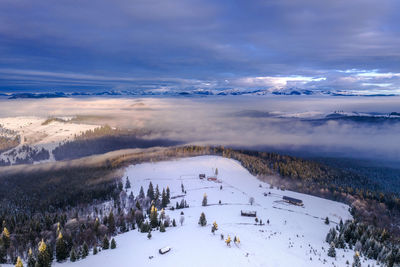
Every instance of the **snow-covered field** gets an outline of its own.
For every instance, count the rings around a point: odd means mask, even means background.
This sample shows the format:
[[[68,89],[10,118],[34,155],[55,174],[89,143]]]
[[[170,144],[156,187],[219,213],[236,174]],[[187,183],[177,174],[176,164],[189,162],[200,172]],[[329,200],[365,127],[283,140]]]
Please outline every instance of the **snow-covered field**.
[[[28,145],[39,150],[43,148],[50,152],[50,161],[55,161],[51,151],[61,143],[74,139],[75,135],[79,135],[88,130],[92,130],[100,126],[97,125],[81,124],[67,122],[53,121],[47,124],[43,125],[47,118],[31,116],[24,117],[14,117],[0,118],[0,124],[4,128],[15,131],[21,138],[21,142],[19,146]],[[18,153],[18,146],[16,149],[17,153],[14,155],[7,155],[9,151],[6,151],[0,154],[0,158],[6,161],[10,160],[11,164],[15,162],[16,157],[24,158],[25,156],[22,151]],[[58,117],[66,121],[72,119],[67,117]]]
[[[323,266],[325,260],[325,266],[346,266],[346,259],[352,264],[354,251],[338,249],[336,259],[327,256],[328,245],[325,241],[326,233],[342,219],[351,219],[347,205],[340,203],[294,192],[271,189],[269,185],[258,180],[253,176],[236,161],[216,156],[203,156],[170,161],[134,165],[127,168],[126,173],[131,182],[134,195],[139,193],[140,185],[146,191],[150,181],[161,189],[169,186],[172,196],[182,195],[181,184],[182,182],[187,193],[184,197],[190,207],[172,211],[167,209],[166,214],[177,221],[178,227],[168,227],[165,233],[153,230],[151,239],[136,230],[116,236],[117,249],[101,251],[98,255],[91,255],[87,258],[74,263],[70,262],[55,264],[58,266],[199,266]],[[241,210],[252,210],[257,212],[257,216],[266,225],[255,225],[255,218],[240,216]],[[199,179],[199,174],[212,175],[217,167],[221,183]],[[303,207],[288,204],[281,201],[284,195],[293,197],[303,200]],[[228,235],[233,239],[236,235],[241,241],[239,245],[232,243],[229,248],[221,238],[222,233],[226,239]],[[201,212],[205,213],[208,226],[200,227],[198,222]],[[168,245],[173,249],[168,254],[160,255],[157,250]],[[214,236],[211,232],[211,226],[215,220],[219,226]],[[201,206],[204,193],[208,195],[208,207]],[[181,201],[182,197],[171,199],[171,206]],[[185,219],[182,226],[178,223],[183,210]],[[330,219],[330,225],[325,225],[324,220],[327,215]],[[249,197],[254,197],[255,201],[254,205],[249,204]],[[366,261],[363,265],[371,264],[373,262]]]

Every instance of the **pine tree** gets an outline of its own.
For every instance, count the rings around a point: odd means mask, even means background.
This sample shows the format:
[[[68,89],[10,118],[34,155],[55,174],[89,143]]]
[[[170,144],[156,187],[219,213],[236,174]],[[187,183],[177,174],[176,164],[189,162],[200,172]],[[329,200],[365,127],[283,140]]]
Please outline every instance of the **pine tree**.
[[[82,255],[82,249],[80,246],[79,249],[77,249],[76,253],[77,251],[76,256],[77,254],[77,260],[81,259]]]
[[[180,210],[181,209],[185,208],[185,201],[186,200],[182,199],[179,205]]]
[[[123,186],[122,181],[118,181],[118,190],[121,191],[124,189],[124,184]]]
[[[335,246],[334,242],[331,242],[330,247],[328,251],[328,256],[331,257],[336,257],[336,253]]]
[[[49,245],[46,246],[47,253],[49,256],[50,266],[52,262],[53,262],[54,258],[54,248]]]
[[[151,227],[155,228],[156,227],[158,226],[158,216],[157,207],[156,209],[154,205],[151,207],[150,216],[150,223]]]
[[[103,239],[102,248],[104,249],[108,249],[109,247],[109,240],[106,235],[105,235]]]
[[[202,225],[200,226],[204,226],[208,223],[207,222],[204,212],[202,212],[200,217],[199,220],[198,224]]]
[[[15,267],[23,267],[23,265],[22,261],[20,257],[19,258],[18,256],[17,261],[15,265]]]
[[[115,249],[116,247],[116,242],[114,238],[112,238],[111,243],[111,249]]]
[[[215,231],[219,230],[218,229],[218,223],[217,225],[216,221],[214,221],[212,227],[211,231],[214,235]]]
[[[1,238],[2,239],[2,243],[5,249],[7,250],[10,246],[10,234],[7,228],[5,227],[4,227]]]
[[[354,260],[352,266],[353,267],[361,267],[361,261],[360,263],[359,253],[357,250],[353,258]]]
[[[151,228],[148,222],[147,221],[143,223],[140,225],[140,231],[143,233],[148,232]]]
[[[331,228],[326,237],[326,242],[330,244],[333,240],[335,240],[337,233],[335,229],[333,228]]]
[[[112,211],[110,211],[108,218],[108,229],[111,234],[114,234],[116,230],[114,215]]]
[[[202,206],[207,206],[207,195],[208,194],[204,193],[202,202]]]
[[[150,182],[149,185],[147,193],[147,197],[151,198],[150,199],[150,200],[154,200],[154,190],[152,182]]]
[[[160,193],[158,183],[156,186],[154,198],[156,205],[158,206],[161,194]]]
[[[240,240],[238,236],[237,238],[235,235],[235,241],[234,241],[238,246],[240,244]]]
[[[152,236],[151,231],[150,229],[147,235],[147,238],[150,239],[151,239]]]
[[[171,203],[170,202],[170,190],[168,186],[167,185],[166,192],[167,204]]]
[[[94,246],[93,251],[93,255],[96,255],[98,252],[97,246]]]
[[[160,227],[160,232],[165,232],[166,231],[165,228],[164,224],[161,224]]]
[[[51,266],[51,257],[48,252],[46,243],[45,243],[43,239],[39,244],[38,250],[37,261],[35,265],[35,267],[47,267]]]
[[[57,239],[56,242],[56,259],[59,263],[60,262],[64,260],[67,259],[67,258],[69,254],[66,242],[65,241],[61,232],[60,231]]]
[[[5,247],[4,246],[3,244],[2,246],[2,241],[0,238],[0,264],[3,263],[7,263],[7,251]]]
[[[383,230],[380,237],[381,242],[382,242],[386,241],[389,237],[389,235],[387,231],[385,230],[387,229],[383,229]]]
[[[75,249],[76,248],[72,248],[70,255],[70,260],[71,262],[75,262],[77,259],[77,257]]]
[[[31,247],[28,251],[27,267],[35,267],[36,263],[36,258],[35,260]]]
[[[82,257],[83,259],[87,257],[89,254],[89,248],[86,242],[85,241],[82,247]]]
[[[225,243],[228,245],[226,246],[230,246],[231,240],[230,236],[228,234],[227,240],[226,238]]]
[[[173,227],[176,227],[176,220],[174,218],[172,222]]]
[[[141,186],[139,194],[139,199],[144,199],[145,197],[143,186]]]
[[[330,222],[328,217],[326,217],[325,220],[325,224],[329,225]]]
[[[139,202],[137,200],[136,205],[137,210],[141,211],[142,209]]]
[[[181,188],[183,194],[185,191],[185,189],[183,183],[181,183]]]
[[[127,189],[131,188],[131,185],[128,177],[126,177],[125,189]]]
[[[96,218],[94,224],[93,229],[94,227],[94,233],[95,231],[96,235],[98,234],[98,230],[99,230],[100,223],[98,218]]]
[[[216,168],[215,173],[216,176],[218,176],[218,172],[219,174],[218,169],[219,168]]]
[[[168,203],[168,201],[166,193],[164,188],[163,187],[161,198],[161,203],[162,207],[166,207]]]

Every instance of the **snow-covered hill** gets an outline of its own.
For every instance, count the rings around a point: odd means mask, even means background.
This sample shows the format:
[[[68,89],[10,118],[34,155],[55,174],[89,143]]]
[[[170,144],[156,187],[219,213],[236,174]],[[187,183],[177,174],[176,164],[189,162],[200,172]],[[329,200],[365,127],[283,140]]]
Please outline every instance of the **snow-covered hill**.
[[[75,135],[79,135],[88,130],[92,130],[100,126],[97,125],[81,124],[70,122],[71,117],[63,117],[53,120],[41,117],[27,116],[22,116],[20,117],[12,117],[0,118],[0,125],[5,129],[12,130],[15,134],[20,136],[21,143],[18,147],[11,149],[0,154],[0,160],[14,164],[17,160],[17,158],[22,159],[29,157],[27,147],[39,151],[43,149],[49,152],[50,156],[47,161],[55,161],[51,151],[61,143],[74,139]]]
[[[138,195],[141,185],[146,191],[150,181],[161,190],[168,186],[171,191],[171,203],[174,207],[183,197],[191,207],[177,210],[166,210],[166,214],[177,221],[178,227],[168,227],[165,233],[153,231],[151,239],[136,230],[116,236],[117,249],[105,250],[74,263],[68,262],[55,265],[60,266],[231,266],[323,266],[324,262],[326,266],[346,266],[346,261],[353,262],[354,251],[338,249],[336,259],[327,256],[328,245],[325,241],[326,233],[341,220],[351,219],[348,205],[298,193],[273,189],[253,176],[236,161],[216,156],[202,156],[171,161],[134,165],[127,168],[126,173],[130,180],[134,196]],[[241,216],[241,210],[257,211],[257,217],[266,225],[256,225],[254,218]],[[291,205],[282,201],[283,195],[303,200],[304,207]],[[199,179],[199,174],[212,175],[218,167],[218,182]],[[229,248],[221,238],[222,233],[225,239],[229,236],[233,239],[236,235],[242,241],[237,245],[233,243]],[[201,212],[205,213],[208,225],[202,228],[198,223]],[[160,255],[157,251],[166,245],[172,248],[168,254]],[[211,234],[211,227],[215,220],[219,226],[215,234]],[[203,194],[208,195],[208,206],[202,206]],[[182,227],[179,222],[181,210],[185,213]],[[255,201],[254,205],[249,204],[249,197],[254,197]],[[328,216],[331,224],[326,226],[324,220]],[[181,183],[185,186],[186,194],[182,194]]]

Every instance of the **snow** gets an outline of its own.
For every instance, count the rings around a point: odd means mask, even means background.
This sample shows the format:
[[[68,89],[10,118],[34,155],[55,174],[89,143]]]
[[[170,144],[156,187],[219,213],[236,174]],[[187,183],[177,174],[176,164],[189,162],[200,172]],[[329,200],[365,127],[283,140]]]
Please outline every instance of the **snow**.
[[[51,152],[55,148],[61,143],[72,140],[74,139],[75,135],[79,135],[88,130],[92,130],[99,127],[99,125],[80,124],[69,122],[73,117],[56,117],[68,121],[66,123],[57,121],[53,121],[45,125],[42,124],[48,119],[43,117],[27,116],[22,116],[20,117],[12,117],[0,118],[0,125],[5,128],[17,132],[17,134],[21,136],[21,143],[16,149],[16,150],[23,145],[28,145],[39,150],[43,148],[50,152],[50,161],[54,161],[54,158]],[[6,160],[9,159],[11,163],[15,163],[16,157],[24,158],[26,155],[22,153],[18,153],[15,157],[6,154],[13,149],[11,149],[0,154],[0,159]]]
[[[147,235],[136,230],[116,236],[117,249],[103,251],[76,262],[57,263],[56,266],[206,266],[322,266],[325,259],[327,266],[346,266],[346,259],[352,264],[354,251],[338,249],[336,260],[327,256],[329,246],[324,240],[330,228],[336,226],[340,219],[351,219],[348,205],[299,193],[270,189],[268,184],[262,182],[253,176],[236,161],[216,156],[201,156],[170,161],[134,165],[127,167],[125,176],[129,177],[134,195],[138,194],[141,186],[146,190],[151,180],[155,188],[158,183],[160,190],[169,186],[172,196],[181,195],[181,182],[187,191],[185,198],[190,207],[172,211],[167,209],[166,213],[171,219],[175,218],[178,226],[166,228],[166,232],[153,231],[151,240],[147,240]],[[239,216],[241,210],[254,210],[265,225],[255,225],[255,218]],[[283,195],[303,200],[304,207],[287,204],[282,201]],[[212,175],[217,167],[220,183],[199,179],[199,174]],[[221,238],[221,233],[232,238],[239,237],[241,242],[238,246],[234,242],[229,248]],[[198,222],[201,212],[205,213],[208,226],[200,227]],[[171,247],[171,251],[163,255],[159,254],[159,248]],[[208,207],[201,206],[204,193],[208,195]],[[215,235],[211,233],[211,226],[214,221],[219,225]],[[185,220],[182,227],[179,223],[180,211],[184,211]],[[175,205],[181,198],[171,199],[171,205]],[[255,197],[254,205],[249,204],[249,197]],[[325,224],[324,220],[328,216],[331,222],[329,226]],[[371,265],[373,261],[365,261]],[[271,192],[267,196],[263,194]],[[221,199],[222,205],[218,204]]]

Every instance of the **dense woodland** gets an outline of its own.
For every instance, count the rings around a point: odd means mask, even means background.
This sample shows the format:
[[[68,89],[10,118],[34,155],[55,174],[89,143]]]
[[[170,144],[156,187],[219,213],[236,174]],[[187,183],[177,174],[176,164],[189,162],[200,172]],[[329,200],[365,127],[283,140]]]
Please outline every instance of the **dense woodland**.
[[[328,252],[328,256],[335,257],[336,255],[335,248],[348,249],[355,249],[357,257],[363,255],[370,259],[374,259],[381,263],[390,267],[400,263],[400,247],[391,242],[389,233],[384,229],[380,229],[364,223],[355,221],[346,221],[344,224],[341,220],[339,224],[330,230],[326,237],[326,242],[332,245]]]
[[[16,148],[13,149],[5,153],[6,156],[15,158],[15,160],[14,164],[31,164],[35,162],[46,160],[50,159],[50,155],[49,151],[43,148],[39,149],[28,145],[23,145],[23,146]],[[6,161],[4,160],[0,160],[0,166],[6,166],[11,165],[11,163],[9,159]]]
[[[104,126],[95,129],[87,131],[81,135],[75,137],[74,141],[69,141],[61,144],[53,150],[53,154],[56,160],[66,160],[75,159],[96,154],[101,154],[115,150],[131,148],[146,148],[159,146],[163,147],[176,145],[180,142],[164,139],[148,139],[142,138],[144,133],[142,132],[115,129],[108,126]]]
[[[61,118],[51,117],[47,119],[41,124],[44,125],[48,125],[53,122],[67,123],[70,121]]]
[[[354,224],[367,226],[370,230],[368,238],[373,237],[375,233],[385,231],[387,236],[384,243],[387,257],[398,252],[398,228],[400,204],[398,195],[382,191],[379,184],[360,174],[328,166],[323,163],[271,153],[228,149],[221,147],[186,146],[182,147],[153,149],[138,153],[117,154],[94,162],[77,161],[59,164],[49,168],[37,167],[27,170],[23,168],[0,172],[0,220],[3,231],[0,243],[0,262],[16,262],[18,256],[27,259],[32,257],[32,262],[48,257],[57,259],[57,242],[61,237],[66,247],[64,254],[73,259],[85,256],[90,248],[106,247],[112,235],[137,228],[142,232],[147,233],[153,228],[161,228],[160,220],[151,222],[152,207],[160,209],[166,206],[160,189],[147,189],[147,194],[142,190],[138,196],[126,196],[124,189],[128,184],[121,176],[121,171],[126,165],[150,161],[157,161],[180,157],[203,155],[218,155],[238,160],[252,173],[276,186],[344,202],[352,207],[351,211],[355,218]],[[185,203],[177,204],[176,208],[185,208]],[[386,257],[382,262],[392,266]],[[394,262],[399,262],[397,257],[390,256]],[[364,254],[370,248],[359,251]]]

